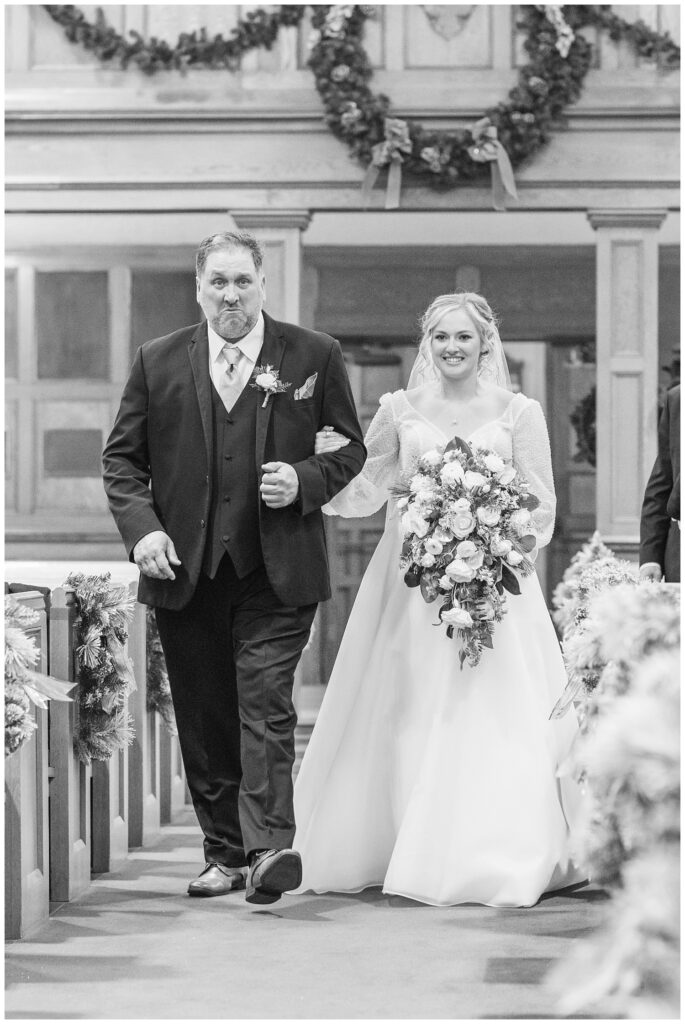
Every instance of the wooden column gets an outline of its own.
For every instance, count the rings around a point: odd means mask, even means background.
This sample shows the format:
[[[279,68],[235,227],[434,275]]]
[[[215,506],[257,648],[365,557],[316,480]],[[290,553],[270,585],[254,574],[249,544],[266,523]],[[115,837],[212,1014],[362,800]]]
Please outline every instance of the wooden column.
[[[29,740],[5,760],[5,935],[8,939],[24,938],[48,919],[49,909],[48,712],[31,705],[38,726]],[[47,627],[44,595],[29,590],[16,598],[39,614],[41,620],[26,632],[35,638],[40,654],[36,669],[45,674],[48,670]]]
[[[160,807],[159,716],[154,712],[148,712],[146,704],[147,655],[146,632],[146,607],[136,602],[133,617],[129,627],[128,653],[132,659],[137,688],[129,697],[129,709],[134,720],[135,737],[128,753],[128,811],[129,815],[128,846],[133,847],[142,846],[159,833],[160,825]],[[135,596],[138,584],[130,583],[131,593]]]
[[[114,871],[123,864],[128,854],[128,747],[113,753],[109,761],[94,761],[92,767],[92,871],[98,873]]]
[[[62,903],[73,899],[89,888],[91,875],[91,768],[79,761],[74,750],[74,739],[78,714],[77,689],[71,693],[74,703],[52,702],[49,709],[49,739],[50,761],[54,774],[50,787],[50,899]],[[75,676],[74,621],[77,613],[73,590],[58,587],[51,592],[50,617],[49,668],[52,675],[64,680],[73,680]]]
[[[589,210],[588,217],[597,234],[596,301],[597,337],[597,526],[609,546],[625,557],[636,557],[639,538],[639,518],[644,489],[656,452],[658,362],[658,232],[666,214],[665,210],[618,210]]]

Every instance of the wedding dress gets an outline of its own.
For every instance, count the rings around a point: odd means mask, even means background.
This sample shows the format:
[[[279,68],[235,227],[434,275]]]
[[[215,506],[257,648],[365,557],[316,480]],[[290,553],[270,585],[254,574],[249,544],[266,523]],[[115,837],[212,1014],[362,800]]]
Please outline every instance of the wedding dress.
[[[371,515],[389,500],[384,533],[364,575],[295,787],[296,848],[303,857],[303,882],[298,892],[357,892],[370,886],[436,906],[472,902],[494,906],[531,906],[544,892],[583,880],[570,857],[570,834],[581,794],[573,781],[556,775],[578,728],[573,714],[551,722],[548,715],[567,683],[559,646],[536,575],[521,579],[521,595],[507,597],[507,612],[494,631],[494,650],[485,650],[478,666],[460,669],[456,644],[438,622],[437,604],[426,604],[418,590],[406,587],[399,564],[402,535],[399,514],[389,490],[397,480],[411,477],[421,454],[450,440],[413,406],[405,391],[384,395],[366,438],[368,457],[364,470],[323,511],[348,517]],[[547,429],[539,404],[518,393],[500,417],[478,428],[465,440],[512,460],[541,502],[533,517],[539,547],[549,542],[553,529],[555,502]]]

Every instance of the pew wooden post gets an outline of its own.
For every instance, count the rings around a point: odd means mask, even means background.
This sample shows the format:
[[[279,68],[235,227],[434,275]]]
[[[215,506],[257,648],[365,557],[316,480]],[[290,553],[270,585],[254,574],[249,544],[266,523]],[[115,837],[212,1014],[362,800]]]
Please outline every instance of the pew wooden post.
[[[32,705],[37,728],[25,743],[5,760],[5,935],[8,940],[25,938],[47,920],[49,912],[49,825],[48,712]],[[35,638],[40,655],[36,668],[43,673],[47,673],[47,621],[44,596],[36,591],[27,591],[16,598],[41,616],[38,623],[26,629],[27,634]]]
[[[77,690],[73,690],[74,703],[51,702],[49,713],[49,740],[50,760],[54,775],[50,788],[50,899],[56,902],[71,901],[90,886],[91,863],[91,768],[79,761],[74,749],[74,739],[78,718]],[[74,623],[77,613],[74,592],[58,586],[51,593],[49,657],[50,673],[63,680],[75,680]]]
[[[146,690],[147,670],[146,607],[136,602],[133,618],[130,624],[128,648],[133,664],[137,688],[129,697],[129,707],[134,721],[135,737],[129,750],[128,761],[129,793],[129,816],[128,847],[139,847],[150,841],[160,831],[160,722],[157,713],[147,711]],[[131,592],[135,597],[136,585],[131,583]]]
[[[93,791],[92,814],[92,871],[98,873],[110,872],[120,867],[127,858],[129,841],[128,832],[128,747],[114,753],[108,761],[94,761],[92,769],[93,774],[92,783]]]
[[[162,723],[160,730],[160,816],[161,824],[170,824],[178,812],[182,810],[185,805],[185,779],[179,743],[177,736],[172,736]]]

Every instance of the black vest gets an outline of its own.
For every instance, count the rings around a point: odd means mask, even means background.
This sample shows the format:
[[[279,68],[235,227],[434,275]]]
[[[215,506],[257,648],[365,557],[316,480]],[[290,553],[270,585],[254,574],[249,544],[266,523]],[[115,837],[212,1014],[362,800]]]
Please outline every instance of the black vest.
[[[246,385],[230,413],[226,411],[220,396],[212,384],[213,457],[211,471],[211,500],[207,539],[203,559],[203,571],[213,579],[224,554],[229,554],[238,578],[243,578],[262,564],[262,557],[259,522],[259,480],[256,466],[255,439],[257,406],[261,395],[257,390]]]

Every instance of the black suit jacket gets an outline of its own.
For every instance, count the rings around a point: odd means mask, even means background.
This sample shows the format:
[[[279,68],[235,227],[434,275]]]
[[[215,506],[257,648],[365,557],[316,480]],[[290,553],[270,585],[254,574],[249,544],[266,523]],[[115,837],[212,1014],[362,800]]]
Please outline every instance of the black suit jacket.
[[[646,488],[641,512],[639,561],[641,565],[650,562],[658,563],[664,570],[667,539],[672,519],[680,520],[680,384],[667,391],[665,405],[659,421],[657,456]]]
[[[191,598],[199,577],[209,521],[212,444],[211,399],[207,327],[205,321],[143,344],[137,353],[103,457],[105,487],[111,510],[130,556],[138,540],[152,531],[163,530],[171,537],[181,562],[173,582],[140,576],[139,601],[155,606],[180,610]],[[261,544],[266,572],[276,594],[285,605],[301,606],[328,599],[331,593],[321,507],[361,471],[366,454],[339,342],[329,336],[277,321],[264,314],[265,332],[259,365],[269,364],[278,370],[282,381],[292,383],[286,392],[270,396],[265,409],[259,402],[253,451],[260,479],[262,463],[279,460],[291,464],[297,473],[300,487],[297,505],[274,510],[259,502]],[[349,445],[336,453],[314,456],[315,433],[326,423],[351,439]],[[295,402],[293,393],[314,373],[318,374],[313,397]]]

